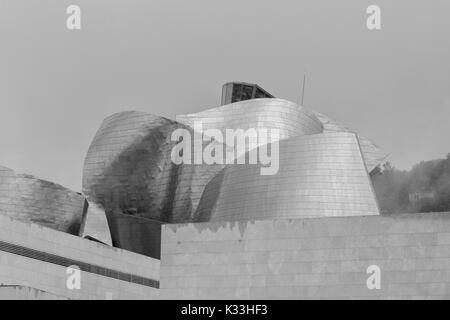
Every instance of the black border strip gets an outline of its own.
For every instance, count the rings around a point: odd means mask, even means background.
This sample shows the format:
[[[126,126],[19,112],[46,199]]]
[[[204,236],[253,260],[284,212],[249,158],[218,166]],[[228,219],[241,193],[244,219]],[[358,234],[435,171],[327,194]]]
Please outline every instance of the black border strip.
[[[146,286],[159,289],[160,283],[156,280],[111,269],[75,260],[33,249],[11,243],[5,242],[0,240],[0,250],[6,252],[37,260],[65,267],[76,265],[83,271],[115,279]]]

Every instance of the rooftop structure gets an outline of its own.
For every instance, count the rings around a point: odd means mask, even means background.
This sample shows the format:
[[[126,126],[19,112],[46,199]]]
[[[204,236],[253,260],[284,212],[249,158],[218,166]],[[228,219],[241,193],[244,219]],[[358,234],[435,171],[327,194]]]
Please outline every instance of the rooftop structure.
[[[243,82],[230,82],[223,85],[222,91],[222,95],[221,104],[224,105],[241,101],[260,98],[273,98],[275,97],[256,84],[252,84]]]

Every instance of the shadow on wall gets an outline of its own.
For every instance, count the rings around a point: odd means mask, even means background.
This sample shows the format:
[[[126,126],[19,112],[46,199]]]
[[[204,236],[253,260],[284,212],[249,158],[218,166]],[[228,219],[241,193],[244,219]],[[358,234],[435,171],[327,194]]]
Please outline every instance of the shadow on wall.
[[[111,232],[114,235],[113,240],[113,245],[116,247],[144,255],[157,259],[160,259],[161,249],[161,222],[154,220],[122,213],[118,213],[109,216],[110,218],[108,219]]]

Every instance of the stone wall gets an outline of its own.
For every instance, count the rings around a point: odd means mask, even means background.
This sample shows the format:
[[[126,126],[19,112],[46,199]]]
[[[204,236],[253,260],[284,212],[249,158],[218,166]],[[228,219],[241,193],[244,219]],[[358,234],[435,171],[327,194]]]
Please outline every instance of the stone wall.
[[[445,213],[385,216],[330,217],[324,218],[263,220],[259,221],[162,225],[161,261],[39,226],[16,221],[0,216],[0,298],[5,299],[251,299],[444,299],[450,299],[450,213]],[[81,270],[81,290],[69,290],[66,285],[68,265],[78,265]],[[371,265],[380,268],[380,289],[369,289],[366,282],[371,275],[367,271]]]
[[[154,259],[119,249],[107,246],[103,244],[49,229],[35,224],[19,222],[4,216],[0,216],[0,286],[23,286],[61,298],[78,299],[154,299],[158,297],[159,277],[159,260]],[[77,265],[81,270],[81,289],[69,290],[66,283],[68,278],[67,267]]]
[[[450,299],[450,213],[445,213],[386,216],[333,217],[308,219],[187,224],[179,225],[163,225],[162,232],[161,280],[161,298],[170,299],[307,299],[311,298],[328,299],[390,299],[394,298],[407,299]],[[370,275],[366,269],[373,265],[379,266],[381,273],[381,289],[368,289],[366,282]]]
[[[67,300],[67,298],[60,296],[55,295],[41,290],[37,290],[37,289],[24,286],[14,286],[16,285],[8,286],[9,285],[3,286],[0,285],[0,300]]]

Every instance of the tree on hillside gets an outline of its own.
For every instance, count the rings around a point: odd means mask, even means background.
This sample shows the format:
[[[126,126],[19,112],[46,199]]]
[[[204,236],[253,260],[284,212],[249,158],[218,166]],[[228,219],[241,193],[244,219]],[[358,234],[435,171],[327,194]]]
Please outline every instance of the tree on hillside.
[[[428,161],[423,161],[417,164],[409,171],[402,171],[397,169],[388,162],[378,167],[371,173],[371,177],[379,204],[382,213],[402,213],[431,212],[450,211],[450,152],[445,159],[441,159]]]

